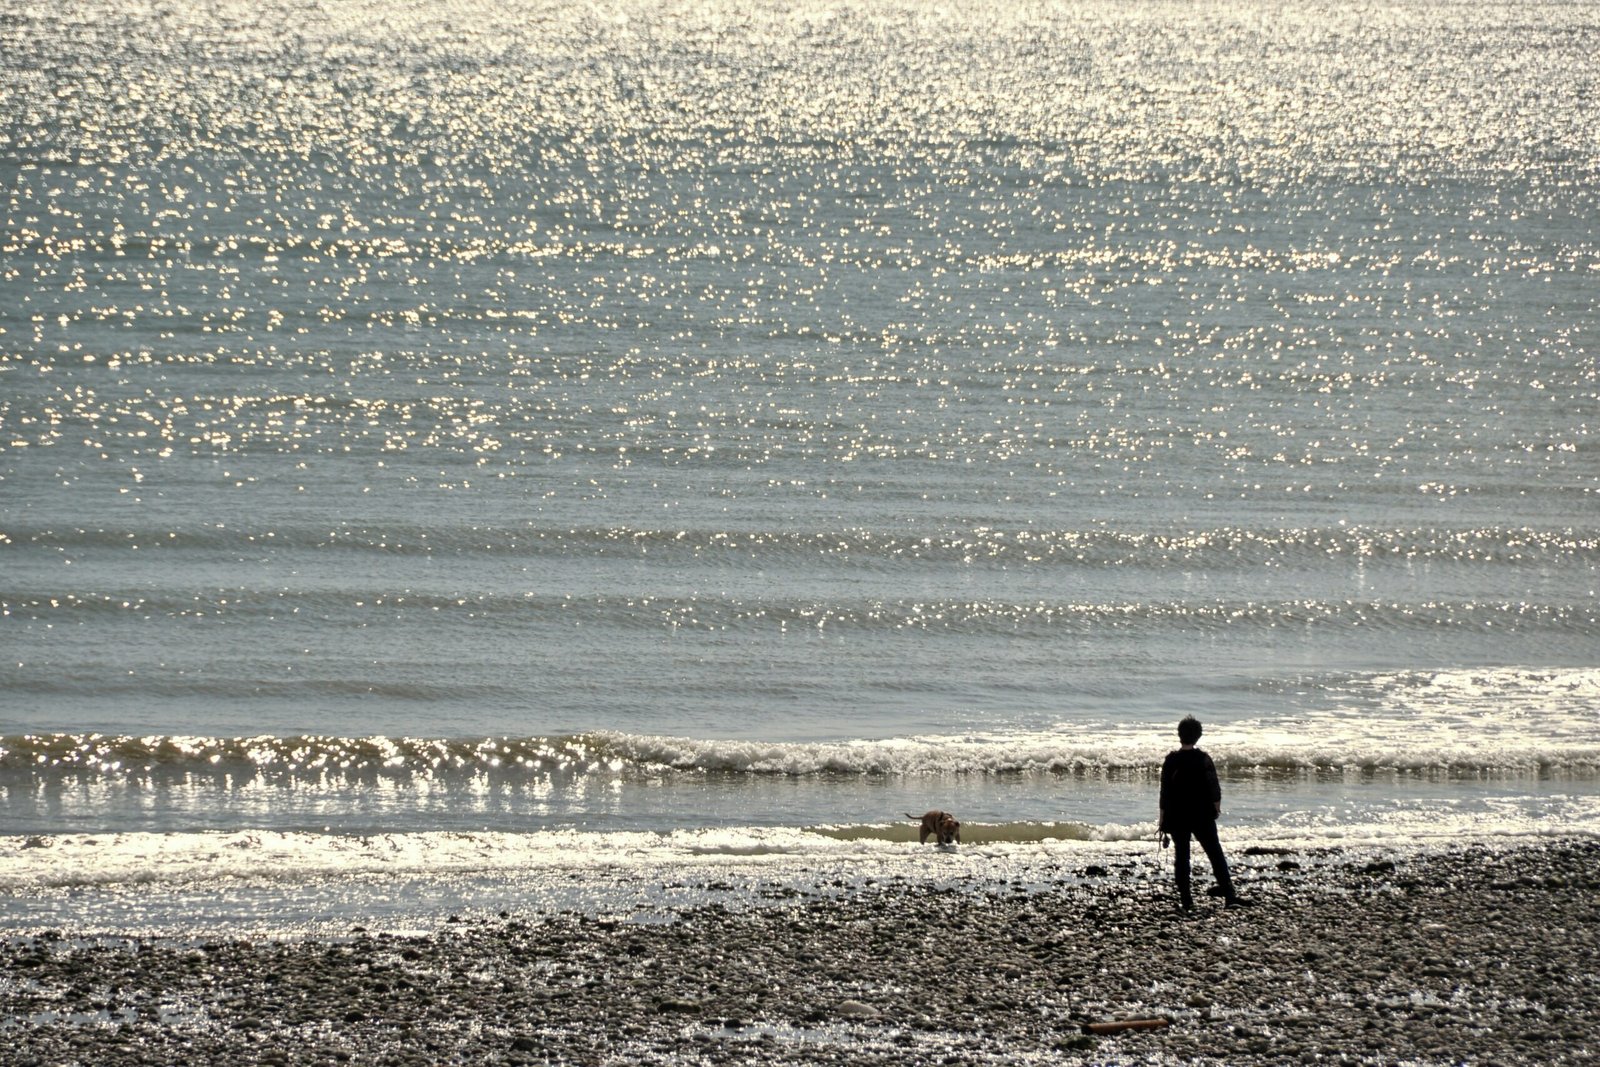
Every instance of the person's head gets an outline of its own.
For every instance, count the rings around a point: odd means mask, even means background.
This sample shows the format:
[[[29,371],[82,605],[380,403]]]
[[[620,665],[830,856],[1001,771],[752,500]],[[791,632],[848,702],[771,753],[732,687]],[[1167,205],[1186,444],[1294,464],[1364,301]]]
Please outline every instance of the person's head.
[[[1200,738],[1202,734],[1202,723],[1191,715],[1187,715],[1178,723],[1178,734],[1181,744],[1195,744]]]

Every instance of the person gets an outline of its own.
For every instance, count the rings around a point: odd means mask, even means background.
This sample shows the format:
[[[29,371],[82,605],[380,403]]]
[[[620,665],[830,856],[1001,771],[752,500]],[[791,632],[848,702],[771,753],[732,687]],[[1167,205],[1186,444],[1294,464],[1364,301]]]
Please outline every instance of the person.
[[[1219,889],[1228,907],[1237,907],[1243,903],[1236,893],[1218,836],[1216,821],[1221,812],[1221,789],[1214,763],[1210,756],[1196,746],[1202,734],[1202,724],[1190,714],[1178,723],[1178,733],[1181,747],[1167,754],[1162,767],[1158,820],[1159,831],[1170,836],[1173,844],[1176,882],[1180,908],[1186,912],[1193,910],[1190,871],[1190,838],[1198,840],[1209,861]]]

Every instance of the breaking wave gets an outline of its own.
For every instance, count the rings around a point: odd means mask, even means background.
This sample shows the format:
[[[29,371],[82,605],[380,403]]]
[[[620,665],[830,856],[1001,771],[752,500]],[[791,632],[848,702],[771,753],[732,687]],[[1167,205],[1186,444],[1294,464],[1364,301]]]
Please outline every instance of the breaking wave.
[[[690,738],[599,732],[561,737],[452,739],[318,736],[234,738],[84,734],[23,735],[0,739],[0,781],[43,781],[90,777],[156,781],[210,777],[321,782],[343,779],[442,780],[460,778],[537,779],[609,776],[627,779],[690,775],[737,778],[853,778],[1048,775],[1138,778],[1157,772],[1167,745],[1046,733],[1014,737],[943,737],[806,742]],[[1541,744],[1531,739],[1416,743],[1416,738],[1340,738],[1333,731],[1307,723],[1305,736],[1232,740],[1213,749],[1219,772],[1232,777],[1288,777],[1394,773],[1438,777],[1592,776],[1600,773],[1600,743]]]

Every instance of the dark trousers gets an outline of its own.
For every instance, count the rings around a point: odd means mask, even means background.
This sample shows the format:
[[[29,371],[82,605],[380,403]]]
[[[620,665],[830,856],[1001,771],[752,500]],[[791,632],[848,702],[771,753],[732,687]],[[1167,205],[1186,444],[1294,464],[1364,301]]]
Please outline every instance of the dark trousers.
[[[1227,862],[1219,840],[1215,820],[1203,820],[1187,826],[1175,828],[1170,831],[1173,844],[1176,882],[1181,904],[1186,908],[1192,906],[1191,886],[1190,835],[1198,840],[1209,861],[1215,878],[1225,898],[1232,900],[1235,895]]]

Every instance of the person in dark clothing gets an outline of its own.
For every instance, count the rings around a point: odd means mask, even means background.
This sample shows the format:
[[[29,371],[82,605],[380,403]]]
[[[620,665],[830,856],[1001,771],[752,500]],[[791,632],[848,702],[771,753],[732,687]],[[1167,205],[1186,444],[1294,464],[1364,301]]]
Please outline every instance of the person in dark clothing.
[[[1221,789],[1214,763],[1209,755],[1195,746],[1202,733],[1202,724],[1192,716],[1187,716],[1177,725],[1181,747],[1167,754],[1162,768],[1158,824],[1160,831],[1170,835],[1174,846],[1175,874],[1181,910],[1193,910],[1190,873],[1190,835],[1199,841],[1208,858],[1221,893],[1229,907],[1239,906],[1242,902],[1236,893],[1218,836],[1216,822],[1221,810]]]

